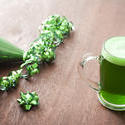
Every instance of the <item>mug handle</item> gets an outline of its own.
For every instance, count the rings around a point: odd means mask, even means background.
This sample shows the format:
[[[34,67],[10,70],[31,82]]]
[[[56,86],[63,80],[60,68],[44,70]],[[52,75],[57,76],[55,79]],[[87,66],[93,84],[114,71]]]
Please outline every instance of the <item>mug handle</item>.
[[[83,70],[84,71],[85,71],[85,67],[88,62],[93,60],[97,60],[99,63],[100,58],[99,60],[100,57],[98,56],[86,56],[88,57],[84,57],[82,62],[80,64]],[[98,83],[90,79],[85,76],[86,81],[87,81],[90,87],[95,90],[98,91],[100,90],[99,86],[100,86]],[[97,87],[98,85],[98,88],[93,86],[95,84]],[[85,73],[83,74],[85,75]],[[92,86],[92,84],[93,84],[93,85]]]

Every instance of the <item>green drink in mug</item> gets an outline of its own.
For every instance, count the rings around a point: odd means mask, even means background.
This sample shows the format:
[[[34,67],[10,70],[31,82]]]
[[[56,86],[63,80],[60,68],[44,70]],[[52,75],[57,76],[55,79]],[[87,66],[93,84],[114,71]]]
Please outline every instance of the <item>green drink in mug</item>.
[[[104,43],[101,54],[100,56],[89,56],[83,59],[83,62],[81,63],[84,70],[85,65],[88,61],[96,59],[99,62],[100,66],[100,81],[98,84],[98,88],[96,88],[92,87],[96,90],[97,90],[98,96],[98,98],[102,105],[112,110],[121,111],[125,111],[125,37],[114,37],[109,39]]]

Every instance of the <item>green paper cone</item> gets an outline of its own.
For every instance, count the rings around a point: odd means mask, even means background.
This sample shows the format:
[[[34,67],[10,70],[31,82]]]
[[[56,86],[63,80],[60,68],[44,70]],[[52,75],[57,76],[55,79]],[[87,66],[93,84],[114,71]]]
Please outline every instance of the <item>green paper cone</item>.
[[[24,51],[18,48],[6,40],[5,40],[2,38],[0,38],[0,64],[1,62],[14,61],[19,61],[23,59],[23,55]]]

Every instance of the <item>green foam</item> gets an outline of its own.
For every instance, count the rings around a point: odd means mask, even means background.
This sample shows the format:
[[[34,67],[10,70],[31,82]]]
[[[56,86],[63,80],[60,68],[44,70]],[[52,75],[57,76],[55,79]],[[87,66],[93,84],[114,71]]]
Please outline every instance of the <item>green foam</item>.
[[[122,37],[113,37],[107,40],[104,45],[102,51],[102,56],[107,60],[112,63],[117,64],[115,65],[125,66],[125,37],[121,36]]]

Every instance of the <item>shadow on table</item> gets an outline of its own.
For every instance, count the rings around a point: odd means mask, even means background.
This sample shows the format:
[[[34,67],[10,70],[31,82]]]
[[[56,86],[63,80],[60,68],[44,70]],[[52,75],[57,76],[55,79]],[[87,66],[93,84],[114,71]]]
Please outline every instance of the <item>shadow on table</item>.
[[[111,113],[116,116],[119,121],[120,124],[122,125],[123,124],[124,125],[125,123],[125,111],[114,111],[110,110]],[[107,110],[109,110],[108,108]]]
[[[9,68],[9,67],[12,68],[19,66],[22,62],[22,61],[17,62],[13,61],[8,61],[10,62],[0,62],[0,71],[1,69],[5,69],[5,70]]]

